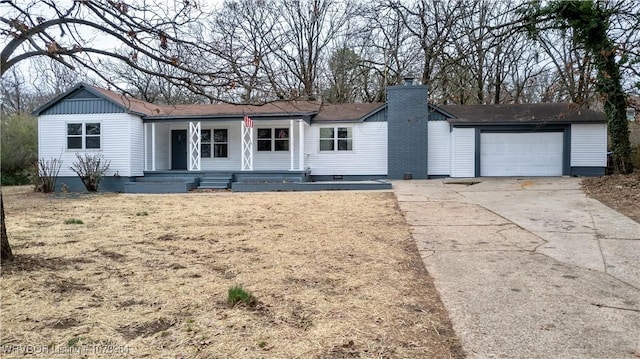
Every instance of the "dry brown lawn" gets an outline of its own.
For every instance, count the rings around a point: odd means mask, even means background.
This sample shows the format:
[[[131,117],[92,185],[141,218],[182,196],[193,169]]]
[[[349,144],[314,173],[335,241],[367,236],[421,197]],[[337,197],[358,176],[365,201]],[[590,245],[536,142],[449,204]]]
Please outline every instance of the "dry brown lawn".
[[[623,214],[640,223],[640,170],[634,173],[625,175],[610,175],[599,177],[594,177],[584,178],[582,182],[582,187],[589,196],[594,198]]]
[[[463,355],[429,275],[425,271],[392,192],[253,193],[195,193],[183,195],[46,195],[34,193],[28,187],[4,188],[8,232],[17,261],[3,264],[1,282],[1,331],[2,357],[22,356],[22,352],[7,353],[9,347],[38,351],[78,350],[88,358],[114,351],[133,357],[166,358],[449,358]],[[257,305],[229,307],[226,302],[229,287],[240,284],[256,296]],[[84,224],[64,224],[69,219],[80,219]]]

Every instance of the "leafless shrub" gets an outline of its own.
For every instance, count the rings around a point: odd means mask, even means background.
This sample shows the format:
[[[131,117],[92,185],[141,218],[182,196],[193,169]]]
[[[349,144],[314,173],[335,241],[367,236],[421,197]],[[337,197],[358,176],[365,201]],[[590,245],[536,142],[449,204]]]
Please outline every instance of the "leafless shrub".
[[[99,184],[102,178],[110,166],[110,161],[105,159],[101,154],[91,154],[87,153],[83,156],[76,152],[77,161],[72,164],[71,169],[79,176],[88,192],[97,192],[98,190]]]
[[[40,158],[35,164],[34,174],[35,174],[32,180],[34,186],[34,190],[37,192],[50,193],[55,191],[55,187],[62,164],[62,160],[58,158],[54,158],[47,160]]]

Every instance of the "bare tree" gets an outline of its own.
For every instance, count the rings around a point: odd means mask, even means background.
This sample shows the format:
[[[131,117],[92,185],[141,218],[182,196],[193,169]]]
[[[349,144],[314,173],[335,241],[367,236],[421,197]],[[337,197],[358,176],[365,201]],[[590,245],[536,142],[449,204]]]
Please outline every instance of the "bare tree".
[[[110,58],[145,73],[158,76],[198,93],[207,94],[209,87],[221,85],[215,82],[215,69],[204,66],[201,55],[210,49],[204,44],[193,39],[194,28],[204,13],[195,1],[187,0],[172,3],[171,7],[109,0],[75,1],[61,4],[53,1],[42,1],[18,2],[2,0],[3,14],[0,18],[0,34],[4,36],[6,45],[0,53],[0,73],[3,74],[15,65],[26,60],[39,57],[47,57],[71,69],[85,68],[106,82],[111,82],[108,73],[101,71],[101,64],[104,59]],[[180,71],[172,73],[161,73],[140,65],[136,60],[143,55],[158,63],[169,65]],[[129,48],[126,55],[113,49],[119,47]],[[102,36],[98,39],[92,38],[96,32]]]
[[[468,2],[457,0],[444,2],[436,0],[419,0],[411,2],[391,1],[386,5],[395,11],[410,34],[415,38],[415,42],[421,52],[420,66],[420,77],[423,84],[431,86],[438,60],[442,57],[453,36],[454,26],[457,22],[461,21],[464,14],[461,10]]]
[[[279,24],[279,30],[282,35],[282,41],[277,49],[272,48],[283,71],[281,72],[290,88],[294,90],[293,97],[315,99],[317,92],[317,83],[321,64],[328,56],[327,50],[333,41],[345,34],[345,27],[351,16],[356,14],[357,3],[346,1],[324,0],[282,0],[282,20]]]
[[[121,84],[130,95],[148,102],[162,104],[180,104],[211,103],[213,99],[218,97],[217,94],[209,93],[209,96],[205,96],[194,93],[183,87],[171,81],[167,81],[162,77],[143,72],[131,67],[123,66],[113,61],[105,62],[103,67],[110,73],[110,77],[114,83]],[[169,73],[177,71],[172,66],[155,62],[147,57],[141,57],[137,59],[139,65],[151,70],[156,73]]]
[[[247,103],[263,102],[276,98],[286,98],[289,92],[284,82],[278,59],[275,54],[283,45],[284,34],[282,28],[279,24],[283,21],[282,16],[282,5],[280,1],[268,0],[257,2],[250,0],[242,0],[231,2],[225,2],[219,11],[213,17],[210,23],[210,38],[205,40],[217,45],[212,47],[213,56],[221,61],[227,71],[225,75],[229,80],[230,84],[226,90],[229,96],[233,96],[242,102]]]
[[[367,79],[363,85],[362,96],[365,101],[379,102],[386,100],[386,86],[399,84],[404,76],[410,75],[419,59],[419,53],[411,50],[417,46],[415,39],[404,24],[402,15],[392,6],[384,1],[379,1],[362,9],[362,18],[363,25],[359,30],[354,38],[361,50],[359,55],[362,59]]]
[[[586,53],[584,49],[574,42],[573,30],[569,29],[541,32],[537,34],[536,38],[548,56],[555,69],[559,79],[561,86],[558,90],[560,94],[559,101],[570,101],[581,105],[593,102],[595,93],[595,71],[590,56]]]

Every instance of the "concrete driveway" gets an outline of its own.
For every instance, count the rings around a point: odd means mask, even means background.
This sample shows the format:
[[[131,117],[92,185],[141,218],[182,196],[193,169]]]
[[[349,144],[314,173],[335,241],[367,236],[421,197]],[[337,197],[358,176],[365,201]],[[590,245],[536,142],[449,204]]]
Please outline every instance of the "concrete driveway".
[[[640,358],[640,225],[597,201],[586,197],[580,188],[580,180],[575,178],[483,179],[479,183],[471,185],[439,180],[395,181],[393,186],[401,208],[413,230],[413,234],[424,262],[434,281],[468,356],[479,358]]]

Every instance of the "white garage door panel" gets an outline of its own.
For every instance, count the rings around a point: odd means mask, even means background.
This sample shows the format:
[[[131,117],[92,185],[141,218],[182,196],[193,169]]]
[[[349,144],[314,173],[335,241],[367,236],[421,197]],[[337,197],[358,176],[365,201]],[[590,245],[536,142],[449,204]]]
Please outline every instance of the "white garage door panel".
[[[481,176],[561,176],[563,171],[563,132],[541,132],[539,133],[481,133]]]

